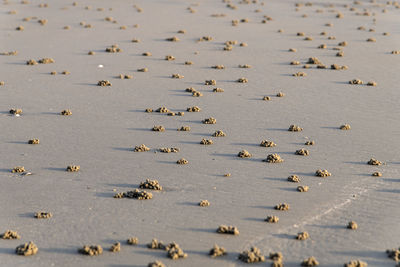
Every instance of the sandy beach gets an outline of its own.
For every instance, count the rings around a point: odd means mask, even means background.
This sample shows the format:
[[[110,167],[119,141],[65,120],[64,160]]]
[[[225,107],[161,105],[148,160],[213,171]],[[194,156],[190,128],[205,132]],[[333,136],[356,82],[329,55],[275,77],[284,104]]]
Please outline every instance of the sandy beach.
[[[302,261],[312,256],[324,267],[342,266],[353,260],[359,260],[371,266],[397,266],[397,262],[387,256],[386,249],[400,248],[400,90],[400,3],[395,1],[349,1],[341,0],[302,2],[289,0],[247,1],[121,0],[35,1],[7,0],[0,4],[0,136],[0,235],[9,230],[16,231],[21,238],[8,240],[0,238],[0,266],[105,266],[114,267],[145,266],[159,260],[166,266],[241,266],[249,265],[239,259],[239,254],[255,246],[266,259],[252,266],[269,266],[275,262],[269,258],[270,253],[281,252],[284,257],[275,266],[301,266]],[[175,241],[188,257],[174,260],[168,257],[169,249],[148,249],[152,239],[162,240],[166,246]],[[37,254],[28,256],[17,255],[15,248],[30,241],[38,247]],[[78,252],[84,245],[101,245],[102,255],[88,256]],[[237,227],[239,235],[216,233],[220,225]],[[211,258],[209,253],[215,244],[225,248],[226,255]],[[145,179],[157,180],[162,189],[140,188]],[[132,199],[135,188],[152,194],[152,199]],[[273,153],[283,160],[279,163],[267,162]],[[325,177],[316,176],[316,170],[326,170],[332,175]],[[307,240],[295,239],[299,232],[308,232]],[[111,252],[110,248],[116,242],[120,242],[120,252]],[[127,244],[127,238],[138,237],[138,245]],[[289,204],[289,210],[276,210],[275,205]],[[160,148],[179,148],[176,152],[162,153]],[[278,216],[276,224],[265,221],[268,216]],[[287,181],[290,175],[297,175],[299,182]],[[357,229],[346,228],[351,221],[357,222]],[[238,152],[248,151],[251,157],[239,157]],[[302,131],[288,131],[291,125],[299,126]],[[200,112],[188,112],[189,107],[200,107]],[[272,141],[274,145],[260,145],[263,140]],[[153,126],[163,126],[163,131],[153,131]],[[63,110],[71,110],[71,115],[60,115]],[[226,136],[213,136],[216,131],[222,131]],[[186,159],[188,164],[176,164],[179,159]],[[354,80],[360,80],[363,84],[350,84]]]

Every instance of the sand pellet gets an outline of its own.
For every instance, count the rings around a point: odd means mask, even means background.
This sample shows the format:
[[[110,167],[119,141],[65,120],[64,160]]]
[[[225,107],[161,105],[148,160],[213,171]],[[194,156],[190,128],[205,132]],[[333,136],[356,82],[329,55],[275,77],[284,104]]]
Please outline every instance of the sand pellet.
[[[30,242],[17,246],[15,251],[17,255],[28,256],[34,255],[38,252],[38,248],[31,240]]]
[[[121,249],[121,244],[118,242],[114,243],[110,248],[110,252],[119,252]]]
[[[52,213],[48,212],[38,212],[34,214],[34,217],[38,219],[47,219],[52,217]]]
[[[285,211],[289,210],[290,207],[289,204],[285,203],[280,203],[282,204],[278,204],[274,207],[276,210]]]
[[[291,175],[286,179],[291,182],[297,183],[301,181],[299,177],[300,176],[295,175]]]
[[[298,186],[297,189],[297,191],[302,192],[308,192],[309,188],[308,186]]]
[[[165,128],[161,125],[157,125],[159,126],[154,126],[152,129],[152,131],[160,132],[164,132],[165,130]]]
[[[1,239],[20,239],[21,236],[15,231],[11,230],[8,230],[6,231],[2,234],[0,236]]]
[[[320,170],[318,170],[315,172],[315,176],[322,177],[326,177],[331,176],[331,173],[326,170],[318,169]]]
[[[278,154],[274,153],[275,154],[269,154],[265,160],[262,160],[269,163],[282,163],[284,161]]]
[[[249,250],[244,251],[241,253],[240,254],[238,258],[242,261],[246,263],[250,263],[263,262],[265,261],[265,256],[262,255],[260,250],[256,247],[251,247],[251,249]]]
[[[265,220],[266,222],[271,223],[275,223],[279,222],[279,217],[275,216],[267,216]]]
[[[204,207],[210,206],[210,202],[207,200],[202,200],[199,202],[199,206]]]
[[[344,267],[367,267],[368,265],[367,263],[360,260],[353,260],[349,262],[344,264]]]
[[[114,198],[132,198],[140,200],[143,200],[152,199],[153,196],[152,193],[148,192],[144,190],[143,191],[136,189],[133,191],[129,191],[122,193],[118,193],[114,195]]]
[[[148,151],[151,149],[144,144],[140,144],[142,145],[136,146],[135,145],[134,152],[143,152]]]
[[[166,267],[166,265],[165,265],[160,261],[156,260],[158,261],[151,262],[146,266],[148,267]]]
[[[265,147],[275,147],[276,145],[273,141],[267,140],[262,140],[260,144],[260,146]]]
[[[180,165],[185,165],[189,163],[189,161],[183,158],[179,159],[176,163]]]
[[[14,167],[11,171],[13,173],[22,173],[26,171],[24,167],[22,166],[16,166],[18,167]]]
[[[78,172],[80,170],[80,166],[78,165],[69,165],[68,167],[67,165],[66,171],[69,172]]]
[[[139,243],[139,239],[136,237],[132,237],[127,239],[127,244],[132,245],[137,245]]]
[[[239,230],[234,226],[220,225],[217,230],[217,233],[225,234],[238,235],[239,235]]]
[[[348,229],[356,230],[358,227],[357,223],[353,221],[350,221],[347,226]]]
[[[99,245],[85,245],[77,251],[81,254],[82,254],[90,256],[96,256],[102,254],[103,250],[101,246]]]
[[[296,150],[295,154],[297,155],[308,156],[310,154],[308,150],[304,149],[298,149],[300,150]]]
[[[302,261],[301,266],[305,267],[309,267],[318,266],[319,264],[319,263],[316,259],[316,258],[312,256],[313,257],[310,257]]]
[[[340,130],[350,130],[351,128],[352,127],[348,124],[345,124],[340,126]]]
[[[309,236],[308,232],[299,232],[296,237],[297,240],[305,240],[309,238]]]
[[[303,130],[304,129],[297,125],[290,125],[290,128],[289,126],[288,131],[299,132]]]
[[[250,158],[252,156],[247,150],[243,150],[238,153],[238,157],[243,158]]]
[[[139,188],[144,189],[157,190],[161,191],[163,188],[159,183],[157,180],[154,180],[146,179],[146,181],[140,183]]]
[[[209,255],[213,258],[223,256],[227,254],[227,253],[224,247],[221,247],[216,244],[215,244],[211,250],[209,251]]]

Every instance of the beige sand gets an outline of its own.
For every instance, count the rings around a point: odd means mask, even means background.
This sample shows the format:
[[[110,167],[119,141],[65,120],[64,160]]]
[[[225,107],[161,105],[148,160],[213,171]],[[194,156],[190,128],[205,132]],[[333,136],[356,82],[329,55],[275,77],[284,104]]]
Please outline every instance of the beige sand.
[[[145,266],[150,262],[161,261],[167,266],[243,266],[237,255],[256,246],[264,256],[277,251],[282,253],[285,266],[300,266],[302,261],[314,256],[322,266],[340,266],[358,258],[370,266],[394,266],[395,262],[384,253],[386,249],[399,247],[400,223],[399,195],[400,191],[399,54],[391,52],[400,50],[399,9],[383,0],[354,2],[345,0],[319,1],[296,6],[294,0],[247,1],[233,1],[211,0],[194,1],[174,0],[89,0],[65,1],[8,0],[9,4],[0,3],[0,58],[0,80],[5,82],[0,88],[0,234],[10,229],[18,232],[21,238],[16,240],[0,240],[0,266],[107,266],[112,267]],[[112,198],[116,193],[133,191],[148,178],[158,180],[164,190],[152,191],[153,199]],[[172,261],[164,250],[151,250],[144,246],[154,238],[179,244],[188,258]],[[39,249],[36,255],[21,257],[15,254],[15,247],[33,241]],[[104,250],[100,256],[88,257],[77,252],[84,244],[101,246]],[[296,173],[310,189],[306,194],[295,191],[299,184],[287,182],[287,177]],[[218,225],[236,225],[241,235],[216,234]],[[145,113],[146,108],[167,107],[173,113],[185,112],[184,116],[169,116],[165,113]],[[211,258],[208,254],[214,244],[225,247],[227,256]],[[277,165],[261,162],[270,154],[279,154],[285,161]],[[46,220],[36,220],[31,212],[51,211],[53,218]],[[293,154],[313,139],[316,145],[306,147],[311,155],[304,157]],[[10,172],[15,166],[24,166],[32,175],[27,176]],[[333,176],[323,178],[314,176],[317,169],[327,169]],[[312,237],[299,242],[293,238],[297,233],[306,231]],[[272,208],[279,203],[290,203],[290,211],[279,211]],[[131,150],[143,143],[152,150],[137,154]],[[180,148],[179,153],[159,153],[156,148]],[[113,254],[108,249],[116,242],[121,242],[121,251]],[[307,63],[309,58],[317,58],[327,69]],[[278,146],[260,147],[261,140],[273,140]],[[346,229],[347,222],[355,220],[358,225],[357,231]],[[64,171],[71,164],[80,165],[79,173]],[[137,237],[139,242],[135,247],[125,243],[128,237]],[[253,157],[243,159],[237,156],[240,150],[247,150]],[[279,216],[279,223],[265,223],[266,216]],[[104,50],[117,43],[120,53],[109,53]],[[194,87],[203,96],[195,97],[184,89]],[[373,157],[387,164],[371,166],[367,163]],[[213,146],[198,145],[203,138],[213,140]],[[288,131],[289,125],[299,125],[303,130],[299,132]],[[223,130],[227,137],[211,137],[217,130]],[[203,198],[212,204],[205,208],[197,206]],[[205,118],[216,118],[216,124],[202,124]],[[32,137],[41,140],[39,145],[26,144]],[[53,64],[39,64],[39,59],[54,59]],[[352,129],[344,132],[338,128],[346,122]],[[175,164],[180,157],[189,160],[187,165]],[[332,64],[349,67],[341,70],[329,69]],[[150,131],[153,127],[163,125],[165,132]],[[24,110],[22,114],[9,114],[11,108]],[[199,106],[199,112],[187,112],[187,107]],[[111,82],[112,86],[96,86],[102,80]],[[365,83],[354,85],[347,83],[355,78]],[[49,75],[64,70],[68,70],[70,75]],[[65,109],[73,111],[71,116],[59,115]],[[119,74],[132,75],[133,79],[120,79]],[[223,88],[224,93],[213,93],[215,87]],[[183,126],[189,126],[191,131],[176,131]],[[205,85],[205,80],[215,80],[215,85]],[[299,72],[307,73],[305,77],[292,77]],[[173,55],[176,60],[165,60],[165,55]],[[179,74],[182,79],[172,79],[171,74]],[[366,86],[369,81],[375,81],[377,86]],[[370,176],[377,171],[382,173],[381,177]],[[284,92],[285,97],[276,97],[277,92]],[[31,58],[38,64],[26,65]],[[248,83],[236,82],[242,76]],[[177,36],[178,42],[165,40]],[[223,70],[210,68],[222,64]],[[271,101],[262,101],[263,96],[269,96]],[[346,40],[347,46],[337,46]],[[335,55],[343,51],[343,58]],[[373,37],[377,42],[366,42]],[[289,65],[297,60],[300,65]],[[14,30],[23,25],[23,31]],[[325,43],[326,49],[317,48]]]

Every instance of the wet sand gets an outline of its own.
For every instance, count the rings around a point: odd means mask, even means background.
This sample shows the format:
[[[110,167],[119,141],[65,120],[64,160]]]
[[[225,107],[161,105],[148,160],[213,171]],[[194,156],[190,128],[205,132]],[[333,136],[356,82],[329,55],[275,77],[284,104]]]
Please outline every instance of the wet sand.
[[[229,8],[221,1],[150,1],[78,1],[76,6],[67,1],[49,1],[47,8],[39,7],[39,0],[25,4],[10,0],[8,5],[0,4],[0,52],[18,51],[18,55],[0,56],[0,121],[0,234],[9,229],[19,232],[20,240],[0,240],[0,266],[144,266],[158,259],[168,266],[240,266],[246,264],[238,260],[239,253],[256,246],[267,259],[270,252],[282,252],[285,266],[299,266],[304,259],[314,256],[322,266],[340,266],[357,258],[373,266],[394,266],[395,262],[387,257],[385,251],[399,246],[400,209],[398,203],[400,191],[399,112],[399,56],[390,52],[400,49],[399,9],[382,1],[363,1],[358,5],[350,1],[332,0],[332,8],[321,2],[295,8],[295,1],[274,0],[249,4],[231,1],[238,9]],[[116,193],[135,190],[147,178],[158,181],[164,190],[151,192],[154,198],[145,200],[113,198]],[[186,259],[170,260],[164,250],[149,250],[146,245],[154,238],[169,243],[175,240],[187,255]],[[39,249],[36,255],[24,257],[15,254],[15,247],[33,240]],[[102,245],[104,253],[90,258],[77,252],[85,245]],[[240,235],[222,235],[215,232],[220,225],[233,225],[240,231]],[[215,243],[224,247],[228,255],[214,258],[207,255]],[[303,68],[310,57],[317,57],[328,69]],[[147,107],[154,110],[164,106],[174,113],[184,112],[184,116],[169,116],[165,113],[145,113]],[[25,65],[29,59],[53,58],[55,62],[50,64]],[[268,155],[277,153],[284,161],[278,164],[263,162]],[[41,211],[51,212],[52,218],[36,220],[34,214]],[[347,41],[343,57],[336,57],[338,43]],[[21,175],[10,171],[18,165],[33,175]],[[179,147],[179,153],[160,153],[157,149]],[[108,249],[116,242],[121,242],[121,251],[113,254]],[[314,176],[317,169],[328,170],[332,175],[328,177]],[[303,241],[296,240],[297,233],[307,231],[311,237]],[[289,203],[290,209],[284,212],[273,208],[280,203]],[[231,51],[224,51],[225,41],[237,40]],[[107,54],[106,48],[115,44],[123,51]],[[184,89],[193,87],[204,96],[194,97]],[[125,242],[129,237],[138,237],[139,245],[131,246]],[[266,216],[279,216],[279,223],[265,223]],[[381,166],[367,165],[372,157],[384,162]],[[288,182],[287,177],[294,174],[300,177],[300,183]],[[331,70],[331,64],[346,65],[348,70]],[[134,152],[135,147],[145,144],[151,151]],[[243,159],[236,155],[245,149],[253,156]],[[259,146],[262,140],[274,141],[275,147]],[[69,165],[80,165],[79,172],[66,172]],[[11,108],[22,109],[20,117],[9,114]],[[358,230],[346,229],[351,220],[357,222]],[[113,86],[96,86],[100,80],[109,80]],[[156,125],[163,125],[165,132],[157,132],[150,130]],[[299,132],[287,131],[294,124],[304,128]],[[295,155],[299,149],[308,149],[309,156]],[[187,107],[200,106],[201,112],[187,112]],[[216,124],[202,124],[203,119],[216,118]],[[217,129],[226,133],[226,137],[212,137]],[[200,145],[201,139],[212,139],[213,145]],[[299,185],[310,187],[308,192],[297,192]],[[208,200],[211,206],[199,207],[200,200]],[[363,85],[348,84],[353,79],[363,80]],[[63,117],[60,112],[70,108],[72,115]],[[132,75],[133,79],[120,79],[119,74]],[[180,158],[188,160],[188,165],[176,164]],[[212,36],[212,41],[197,41],[204,36]],[[40,144],[28,144],[29,139],[40,139]],[[350,124],[351,130],[339,130],[343,124]],[[365,7],[371,16],[358,15]],[[307,73],[306,77],[292,77],[297,72]],[[205,85],[205,80],[215,80],[217,85]],[[184,75],[182,79],[171,79],[172,74]],[[190,131],[176,131],[183,126],[190,126]],[[168,54],[176,57],[172,62],[164,59]],[[22,18],[34,16],[38,18],[26,22]],[[247,83],[236,82],[241,77],[248,79]],[[225,89],[220,93],[212,92],[216,87]],[[315,140],[315,145],[305,146],[305,142]],[[371,176],[376,171],[382,172],[382,177]],[[48,19],[45,25],[39,24],[38,19]],[[178,42],[166,41],[175,36],[179,38]],[[375,81],[377,86],[366,86],[369,81]],[[112,17],[117,23],[108,22],[105,17]],[[264,15],[273,19],[262,23]],[[225,69],[214,69],[215,65],[224,65]],[[237,26],[232,26],[232,20],[239,20]],[[367,42],[367,38],[375,38],[377,42]],[[293,61],[299,61],[301,65],[289,65]],[[247,63],[252,68],[238,68]],[[24,31],[14,30],[22,24]],[[148,68],[148,72],[137,72],[142,68]],[[326,43],[327,49],[316,48]],[[212,14],[226,14],[218,18]],[[153,56],[142,56],[149,51]],[[239,22],[247,17],[248,23]],[[283,98],[275,95],[284,92]]]

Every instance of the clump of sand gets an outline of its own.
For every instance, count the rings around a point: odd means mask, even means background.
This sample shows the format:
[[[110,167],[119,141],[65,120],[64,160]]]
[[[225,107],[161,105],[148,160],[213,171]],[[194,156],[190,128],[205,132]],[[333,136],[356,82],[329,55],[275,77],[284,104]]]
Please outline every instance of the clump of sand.
[[[265,261],[265,256],[262,255],[260,249],[259,249],[256,247],[251,247],[251,249],[249,250],[244,251],[241,253],[240,254],[238,258],[242,261],[246,263],[250,263],[263,262]]]
[[[315,141],[311,140],[312,141],[307,141],[306,140],[305,145],[309,145],[310,146],[315,145]]]
[[[294,175],[290,175],[287,179],[288,181],[297,183],[301,181],[299,177],[300,176]]]
[[[77,251],[79,252],[79,253],[90,256],[96,256],[102,254],[103,250],[101,246],[99,245],[85,245]]]
[[[275,154],[269,154],[266,159],[262,160],[269,163],[281,163],[285,160],[281,158],[279,154],[273,153]]]
[[[111,246],[109,250],[111,251],[109,252],[119,252],[121,249],[121,244],[118,242],[115,243]]]
[[[14,167],[11,171],[13,173],[22,173],[26,171],[24,167],[25,166],[16,166],[18,167]]]
[[[9,112],[10,114],[15,115],[21,115],[22,113],[22,109],[13,109],[15,108],[9,110]]]
[[[347,228],[352,230],[356,230],[358,227],[357,223],[353,221],[350,221],[347,226]]]
[[[283,92],[279,92],[275,95],[278,97],[284,97],[285,95]]]
[[[237,227],[234,226],[220,225],[217,230],[217,233],[225,234],[238,235],[239,235],[239,231]]]
[[[190,126],[182,126],[182,127],[177,129],[177,131],[190,131],[191,130]]]
[[[40,64],[50,64],[55,62],[54,59],[50,58],[41,58],[43,59],[39,59],[38,62]]]
[[[224,89],[220,88],[213,88],[213,92],[217,93],[221,93],[224,92]]]
[[[296,237],[297,240],[305,240],[309,238],[310,237],[308,233],[309,232],[299,232]]]
[[[161,107],[156,110],[155,111],[155,112],[162,113],[168,113],[171,111],[166,107]]]
[[[297,125],[290,125],[290,128],[289,126],[288,131],[298,132],[303,130],[304,129]]]
[[[36,60],[32,59],[31,59],[27,61],[26,64],[27,65],[37,65],[38,64]]]
[[[279,217],[275,216],[267,216],[265,220],[266,222],[271,223],[275,223],[279,222]]]
[[[157,261],[152,262],[147,265],[147,267],[166,267],[162,262],[157,260]]]
[[[34,214],[34,217],[38,219],[47,219],[52,217],[52,213],[48,212],[38,212]]]
[[[216,131],[211,135],[214,137],[225,137],[226,135],[222,130],[218,130]]]
[[[146,245],[150,249],[156,249],[165,250],[166,248],[166,247],[163,243],[162,241],[158,241],[157,239],[152,239],[152,241]]]
[[[310,57],[307,62],[309,64],[316,64],[318,65],[323,63],[318,59],[319,58],[314,57]]]
[[[243,158],[250,158],[252,156],[247,150],[243,150],[238,153],[238,157]]]
[[[69,172],[78,172],[80,170],[80,166],[78,165],[69,165],[68,167],[67,165],[66,171]]]
[[[367,267],[368,265],[367,263],[360,260],[353,260],[349,262],[344,264],[344,267]]]
[[[214,80],[205,80],[205,85],[216,85],[216,81]]]
[[[216,124],[216,119],[212,117],[208,118],[207,118],[202,121],[204,125],[205,124]]]
[[[349,83],[349,84],[356,85],[362,85],[363,83],[364,82],[358,79],[352,79],[354,80],[350,80]]]
[[[275,147],[276,145],[273,141],[267,140],[262,140],[260,144],[260,146],[265,147]]]
[[[132,237],[127,239],[127,244],[132,245],[137,245],[139,243],[139,239],[136,237]]]
[[[107,80],[100,80],[99,82],[98,80],[97,86],[103,86],[101,87],[108,86],[112,86],[111,82]]]
[[[34,255],[38,252],[38,248],[31,240],[30,242],[17,246],[15,251],[17,255],[27,256]]]
[[[173,242],[174,243],[170,243],[166,248],[167,252],[167,256],[173,260],[175,260],[181,258],[186,258],[187,256],[187,254],[182,250],[178,244]]]
[[[309,188],[308,186],[298,186],[297,189],[297,191],[302,192],[308,192]]]
[[[400,260],[400,247],[398,248],[390,249],[386,250],[387,256],[392,259],[396,261],[397,262],[399,262]]]
[[[134,151],[135,152],[143,152],[148,151],[151,149],[144,144],[139,145],[141,146],[135,146]]]
[[[200,144],[205,145],[209,145],[213,144],[213,141],[210,139],[205,139],[203,138],[200,142]]]
[[[69,109],[68,109],[61,111],[61,113],[60,114],[64,116],[68,116],[72,115],[72,111]]]
[[[301,150],[296,150],[295,154],[297,155],[308,156],[310,154],[308,150],[304,149],[299,149]]]
[[[185,77],[183,75],[176,73],[174,74],[173,75],[172,73],[171,78],[178,79],[182,79]]]
[[[117,44],[115,44],[111,45],[112,46],[106,48],[105,51],[109,53],[118,53],[122,52],[122,48],[121,50]]]
[[[215,244],[211,250],[209,251],[209,255],[213,258],[223,256],[227,254],[227,253],[224,247],[221,247],[216,244]]]
[[[20,239],[20,235],[15,231],[11,230],[8,230],[6,231],[2,234],[0,236],[1,239]]]
[[[154,180],[146,179],[146,181],[140,183],[139,188],[144,189],[159,190],[160,192],[163,188],[162,187],[157,180]]]
[[[170,147],[172,148],[160,148],[159,151],[163,153],[177,153],[181,150],[180,149],[175,147]]]
[[[331,176],[331,173],[326,170],[324,170],[320,169],[316,171],[315,176],[322,177],[326,177]]]
[[[180,165],[185,165],[189,163],[189,161],[183,158],[179,159],[176,163]]]
[[[278,204],[274,207],[276,210],[285,211],[289,210],[290,207],[289,204],[285,203],[280,203],[282,204]]]
[[[376,172],[372,173],[372,176],[379,177],[383,176],[382,175],[382,173],[380,172]]]
[[[187,110],[189,112],[200,112],[201,110],[202,109],[197,106],[192,106],[194,107],[188,107]]]
[[[341,65],[333,64],[331,65],[331,69],[336,70],[347,70],[348,68],[349,67],[345,65]]]
[[[299,77],[303,77],[307,76],[307,74],[303,72],[299,72],[292,74],[292,76]]]
[[[382,162],[376,159],[372,158],[366,163],[369,165],[376,165],[378,166],[383,164]]]
[[[133,191],[129,191],[122,193],[116,193],[118,194],[114,195],[114,198],[132,198],[140,200],[152,199],[153,196],[152,193],[145,191],[146,190],[141,191],[141,190],[136,189]]]
[[[242,77],[238,79],[237,82],[240,83],[248,83],[248,79],[244,77]]]
[[[154,126],[152,129],[152,131],[160,132],[164,132],[165,130],[165,128],[161,125],[157,125],[159,126]]]
[[[350,130],[351,128],[352,127],[348,124],[345,124],[340,126],[340,130]]]
[[[319,264],[319,263],[316,259],[316,258],[312,256],[302,261],[301,266],[307,267],[318,266]]]
[[[204,207],[210,206],[210,202],[207,200],[202,200],[199,202],[199,206]]]

